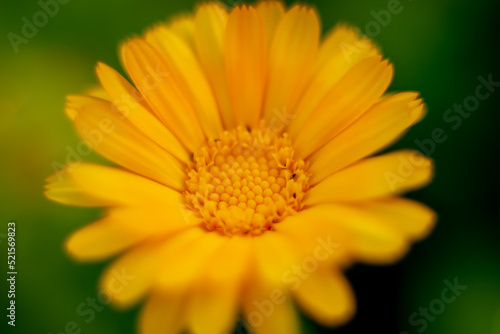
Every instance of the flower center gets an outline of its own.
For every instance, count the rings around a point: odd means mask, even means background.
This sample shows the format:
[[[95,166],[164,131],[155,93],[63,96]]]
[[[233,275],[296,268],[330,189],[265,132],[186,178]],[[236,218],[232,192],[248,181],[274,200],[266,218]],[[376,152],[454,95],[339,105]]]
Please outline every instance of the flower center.
[[[228,236],[238,234],[259,235],[268,230],[272,230],[274,224],[302,209],[302,200],[308,188],[308,175],[305,162],[301,159],[293,159],[294,152],[287,134],[277,136],[262,127],[250,131],[238,126],[235,130],[224,132],[219,139],[209,142],[198,152],[194,154],[192,163],[187,174],[185,197],[187,208],[202,219],[207,230],[220,232]]]

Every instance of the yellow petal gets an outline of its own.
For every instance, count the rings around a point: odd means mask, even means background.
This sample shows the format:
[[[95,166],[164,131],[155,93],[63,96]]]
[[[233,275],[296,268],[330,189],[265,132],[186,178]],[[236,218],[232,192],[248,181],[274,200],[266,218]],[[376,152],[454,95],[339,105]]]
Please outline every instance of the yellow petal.
[[[182,197],[180,193],[151,180],[116,167],[105,166],[86,163],[82,163],[77,165],[70,165],[65,169],[55,173],[47,180],[48,182],[46,195],[53,200],[66,204],[90,206],[108,206],[130,204],[140,204],[155,203],[170,204],[182,202]],[[88,198],[88,200],[84,200],[80,198]]]
[[[169,22],[168,27],[178,36],[184,40],[191,49],[195,51],[195,44],[194,40],[195,26],[194,17],[191,15],[187,15],[185,16],[177,17]]]
[[[318,46],[320,31],[320,24],[316,14],[313,9],[296,5],[289,10],[284,16],[277,27],[270,49],[269,60],[269,74],[264,113],[266,123],[275,128],[283,127],[287,125],[298,101],[311,75]]]
[[[143,205],[135,205],[131,207],[122,207],[112,208],[110,212],[110,217],[118,222],[122,228],[150,236],[160,237],[164,237],[169,234],[194,227],[199,225],[200,221],[191,211],[188,211],[182,203],[163,203],[157,200]],[[144,218],[145,213],[147,213],[147,218]]]
[[[214,3],[199,5],[195,17],[195,43],[198,56],[201,63],[208,78],[217,101],[225,129],[230,129],[234,128],[236,124],[233,110],[230,102],[225,72],[224,57],[224,39],[228,17],[228,13],[220,4]]]
[[[178,190],[182,190],[184,186],[184,174],[182,164],[176,159],[137,129],[129,120],[125,119],[115,112],[113,106],[110,102],[95,98],[82,96],[78,97],[68,96],[68,103],[70,108],[79,111],[74,120],[77,130],[82,138],[96,151],[112,161],[137,173],[150,178]]]
[[[142,245],[134,247],[133,249],[123,255],[109,266],[101,277],[100,284],[100,288],[108,292],[111,296],[113,304],[122,308],[128,307],[139,301],[150,289],[157,273],[160,269],[158,265],[163,261],[160,251],[162,244],[158,242],[153,243],[149,242]],[[171,238],[175,239],[175,236]]]
[[[201,273],[215,253],[227,240],[229,239],[216,233],[208,233],[200,228],[199,230],[193,229],[189,230],[189,233],[185,233],[169,242],[161,252],[163,260],[162,262],[161,271],[158,275],[156,282],[157,287],[165,291],[181,291],[187,288],[200,277]]]
[[[322,263],[333,263],[338,266],[343,266],[347,264],[346,257],[349,256],[347,247],[348,239],[348,235],[343,226],[331,221],[331,219],[325,218],[321,210],[318,212],[317,207],[313,207],[304,209],[296,215],[285,218],[283,221],[276,225],[276,231],[290,239],[293,244],[298,244],[302,245],[296,249],[300,260],[298,265],[304,267],[304,259],[311,257]],[[293,284],[294,279],[289,267],[287,268],[286,275],[281,276]]]
[[[419,94],[407,92],[389,96],[384,98],[364,113],[361,117],[322,148],[311,156],[311,184],[316,184],[328,176],[360,159],[372,154],[386,147],[397,139],[422,115],[424,107],[420,100],[416,99]]]
[[[258,3],[256,8],[260,15],[262,19],[265,31],[266,38],[268,47],[270,46],[275,34],[276,29],[279,24],[285,13],[284,4],[280,1],[262,1]]]
[[[185,326],[185,322],[187,313],[185,303],[185,299],[177,294],[166,294],[160,291],[153,291],[148,298],[145,304],[142,308],[139,318],[139,333],[142,334],[180,333]]]
[[[81,110],[86,104],[97,101],[104,101],[108,103],[111,101],[107,100],[88,95],[70,95],[66,97],[65,112],[70,119],[74,122],[77,116]],[[108,104],[111,105],[113,104]]]
[[[106,91],[100,86],[96,85],[97,86],[92,86],[90,89],[86,90],[85,95],[89,95],[90,96],[95,97],[106,100],[109,100],[110,98]]]
[[[298,265],[302,262],[294,245],[289,238],[278,233],[268,232],[254,239],[256,263],[258,272],[264,280],[272,283],[273,285],[280,286],[284,286],[283,275],[295,265]]]
[[[335,78],[339,79],[351,67],[364,58],[376,55],[378,52],[377,48],[370,39],[365,36],[360,34],[356,27],[350,27],[343,24],[339,24],[327,33],[319,48],[315,67],[315,71],[319,76],[321,71],[325,71]],[[333,73],[327,71],[334,68],[341,73]],[[325,80],[333,80],[328,78],[323,73]]]
[[[146,41],[156,48],[164,57],[176,82],[183,93],[188,99],[199,120],[205,134],[210,139],[214,139],[219,137],[222,131],[222,125],[214,96],[207,79],[196,56],[195,51],[183,40],[179,37],[171,30],[162,25],[150,30],[146,35]]]
[[[45,186],[45,196],[50,199],[59,203],[70,205],[90,207],[97,206],[107,206],[116,205],[117,203],[112,199],[100,196],[95,196],[84,191],[80,187],[76,185],[74,181],[67,171],[72,170],[68,167],[55,172],[46,179],[47,184]]]
[[[242,7],[237,7],[231,12],[227,24],[224,45],[224,53],[225,67],[230,100],[234,111],[237,124],[245,126],[254,127],[258,124],[260,117],[264,94],[266,76],[267,56],[265,34],[263,25],[258,13],[254,8],[243,5]]]
[[[111,208],[106,216],[100,220],[84,227],[70,236],[66,243],[66,250],[75,258],[82,261],[92,261],[104,259],[116,254],[150,237],[165,237],[172,233],[187,229],[199,224],[199,219],[190,214],[181,204],[165,204],[157,205],[153,202],[146,205],[135,205],[131,207],[117,207]],[[147,219],[143,218],[147,212]]]
[[[80,229],[72,234],[65,244],[66,250],[70,253],[72,257],[81,261],[95,261],[104,259],[114,255],[126,249],[143,240],[148,235],[141,231],[133,231],[122,228],[120,222],[110,216],[108,216],[100,220],[90,224]]]
[[[243,300],[244,321],[252,333],[261,334],[274,334],[278,333],[299,334],[301,331],[299,320],[292,299],[287,290],[273,287],[266,284],[256,281],[247,288]]]
[[[402,233],[411,241],[424,239],[430,232],[436,223],[436,213],[428,207],[418,202],[404,198],[394,197],[377,199],[349,204],[354,208],[368,213],[372,215],[373,219]]]
[[[189,318],[190,317],[189,323],[190,333],[197,334],[211,334],[230,333],[235,326],[238,313],[238,295],[234,288],[234,283],[227,286],[214,286],[208,287],[202,286],[197,289],[193,289]]]
[[[119,112],[147,136],[167,151],[182,161],[187,163],[189,160],[189,155],[177,139],[152,113],[150,107],[139,92],[122,76],[116,71],[103,63],[99,63],[96,69],[101,84],[106,91],[111,101],[115,107],[115,110]]]
[[[416,151],[402,150],[376,157],[365,159],[358,162],[328,177],[312,188],[308,192],[305,199],[305,205],[312,205],[342,201],[354,201],[399,194],[414,189],[422,187],[432,180],[433,172],[433,165],[432,160],[423,156]]]
[[[344,246],[349,248],[352,257],[360,261],[372,264],[387,264],[395,262],[405,255],[409,248],[409,244],[404,234],[385,224],[383,224],[375,217],[368,212],[362,211],[348,205],[334,203],[317,206],[315,209],[316,213],[322,215],[324,219],[328,220],[334,223],[343,225],[347,232],[350,234],[348,244]]]
[[[333,86],[354,66],[363,59],[377,54],[375,47],[365,38],[361,37],[352,29],[343,25],[339,25],[331,31],[331,32],[322,43],[318,53],[313,77],[306,90],[298,106],[288,132],[293,136],[297,136],[301,128],[315,109]],[[345,48],[349,45],[359,52],[352,55],[345,52]]]
[[[392,78],[392,66],[386,61],[382,61],[379,56],[364,59],[347,72],[342,79],[333,86],[319,105],[311,114],[302,126],[293,118],[289,130],[292,137],[296,137],[294,143],[298,156],[306,157],[324,145],[359,117],[380,98],[387,88]]]
[[[293,292],[299,304],[306,314],[322,325],[330,327],[342,325],[353,317],[355,310],[355,301],[352,289],[342,273],[335,271],[327,266],[323,266],[311,273],[307,279],[302,280],[298,289]]]
[[[206,268],[197,287],[192,290],[190,307],[189,312],[190,319],[189,323],[193,333],[210,334],[229,333],[234,327],[237,317],[244,275],[249,271],[250,242],[249,238],[234,236],[228,240],[228,241],[215,255]]]
[[[101,278],[100,287],[108,292],[112,296],[112,301],[115,305],[123,308],[131,306],[141,299],[152,287],[158,275],[163,269],[162,265],[168,258],[165,257],[171,244],[184,240],[194,234],[198,235],[203,232],[199,226],[190,227],[187,225],[185,229],[180,230],[176,233],[161,237],[135,247],[123,255],[116,261],[111,264],[104,273]]]
[[[68,117],[71,121],[74,121],[78,113],[78,110],[67,104],[66,104],[65,108],[65,112]]]
[[[204,142],[204,136],[195,112],[192,107],[189,101],[189,97],[184,94],[174,76],[172,68],[164,60],[160,53],[153,48],[149,43],[141,39],[136,38],[129,41],[122,46],[122,59],[126,69],[136,86],[151,106],[156,115],[181,142],[190,152],[196,151]]]

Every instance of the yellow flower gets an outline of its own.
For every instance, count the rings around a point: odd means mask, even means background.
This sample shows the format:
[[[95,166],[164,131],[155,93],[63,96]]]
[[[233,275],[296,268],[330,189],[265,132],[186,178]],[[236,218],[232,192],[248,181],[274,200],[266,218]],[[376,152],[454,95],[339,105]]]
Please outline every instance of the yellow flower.
[[[146,298],[139,322],[139,332],[148,334],[189,332],[207,334],[225,333],[233,329],[239,316],[256,334],[300,333],[295,304],[316,321],[327,326],[337,326],[349,320],[356,310],[352,290],[341,272],[356,261],[373,264],[389,264],[404,256],[412,242],[425,237],[434,224],[434,212],[420,203],[398,197],[402,193],[425,185],[433,175],[432,162],[413,151],[404,150],[369,158],[393,142],[425,115],[422,100],[413,92],[383,95],[392,80],[392,67],[372,43],[347,26],[339,25],[320,41],[320,23],[314,9],[298,5],[286,10],[280,2],[271,1],[227,10],[216,2],[199,6],[194,14],[155,27],[140,38],[134,38],[121,45],[121,60],[134,86],[109,66],[99,63],[96,70],[104,92],[68,97],[66,112],[90,147],[120,167],[75,163],[49,177],[46,195],[53,200],[70,205],[107,207],[106,216],[74,233],[65,244],[69,253],[78,260],[99,260],[121,254],[102,276],[101,286],[118,306],[126,307]]]

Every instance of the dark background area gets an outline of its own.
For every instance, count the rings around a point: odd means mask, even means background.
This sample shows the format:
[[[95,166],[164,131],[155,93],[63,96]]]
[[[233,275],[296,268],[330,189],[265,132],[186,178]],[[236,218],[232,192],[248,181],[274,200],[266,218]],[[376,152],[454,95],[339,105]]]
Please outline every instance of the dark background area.
[[[499,149],[498,103],[500,86],[458,123],[445,119],[447,110],[475,95],[480,77],[500,83],[500,71],[498,66],[499,8],[497,1],[401,0],[402,12],[392,15],[389,24],[378,23],[379,30],[373,37],[394,65],[396,73],[390,91],[419,90],[428,107],[428,116],[393,147],[421,149],[417,143],[431,138],[435,129],[442,129],[444,139],[427,153],[436,160],[436,176],[432,185],[408,195],[434,208],[439,214],[438,224],[429,238],[415,245],[407,257],[395,265],[382,267],[356,265],[346,272],[357,295],[358,310],[354,319],[343,328],[324,329],[304,318],[306,333],[463,333],[500,334],[500,292]],[[0,1],[0,183],[0,254],[6,254],[5,234],[9,220],[17,222],[17,325],[13,333],[60,333],[68,321],[75,321],[85,334],[133,333],[138,307],[122,313],[106,306],[89,324],[75,311],[79,304],[98,294],[96,286],[100,273],[107,263],[82,265],[74,262],[63,252],[62,243],[72,231],[98,217],[100,210],[65,207],[49,201],[42,196],[44,180],[53,170],[53,162],[64,163],[68,147],[75,147],[79,140],[63,111],[65,95],[81,92],[96,83],[94,67],[99,60],[119,69],[117,46],[121,41],[170,16],[194,9],[195,1],[72,1],[60,6],[58,13],[16,52],[9,43],[8,33],[22,34],[23,17],[30,18],[41,9],[36,1]],[[320,14],[325,33],[339,21],[357,25],[364,33],[369,22],[377,22],[373,14],[387,9],[389,1],[326,1],[303,1],[314,5]],[[409,318],[417,311],[414,321],[424,319],[419,309],[438,305],[447,282],[455,281],[468,287],[452,302],[423,322],[411,323]],[[5,267],[2,263],[0,285],[2,318],[0,328],[6,328]],[[102,161],[98,156],[89,156],[87,160]],[[231,6],[238,2],[229,0],[224,4]]]

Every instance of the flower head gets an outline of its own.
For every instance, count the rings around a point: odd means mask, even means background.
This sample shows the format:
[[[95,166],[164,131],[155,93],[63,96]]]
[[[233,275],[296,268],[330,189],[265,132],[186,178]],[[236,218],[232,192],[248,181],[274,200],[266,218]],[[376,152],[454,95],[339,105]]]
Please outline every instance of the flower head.
[[[420,203],[398,197],[402,193],[425,185],[432,177],[432,162],[413,151],[404,150],[373,157],[376,152],[388,146],[424,116],[424,107],[417,93],[384,94],[392,78],[392,67],[371,42],[345,25],[339,25],[321,40],[319,19],[313,9],[299,5],[287,9],[278,1],[266,1],[253,5],[241,5],[229,11],[218,3],[201,4],[194,14],[151,28],[142,36],[123,43],[120,57],[133,84],[113,69],[99,62],[97,72],[103,91],[68,97],[66,112],[87,144],[119,167],[82,163],[73,164],[49,177],[46,196],[69,205],[106,207],[106,216],[74,233],[65,244],[69,253],[78,260],[98,260],[120,255],[104,274],[100,285],[111,295],[113,303],[126,308],[145,298],[138,329],[144,334],[177,333],[187,329],[194,333],[225,333],[234,327],[240,313],[245,324],[257,333],[300,333],[295,305],[324,326],[337,326],[349,320],[356,310],[353,294],[341,271],[356,261],[375,264],[392,263],[403,256],[412,242],[424,237],[434,225],[434,212]]]

